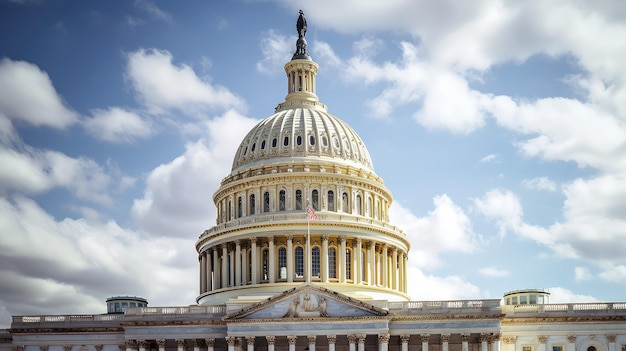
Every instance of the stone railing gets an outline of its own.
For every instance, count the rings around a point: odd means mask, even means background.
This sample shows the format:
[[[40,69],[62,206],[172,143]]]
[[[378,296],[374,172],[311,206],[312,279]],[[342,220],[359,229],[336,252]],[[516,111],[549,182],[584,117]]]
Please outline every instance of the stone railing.
[[[306,212],[304,211],[275,212],[266,214],[257,214],[236,219],[217,225],[204,231],[201,236],[210,236],[216,233],[229,229],[233,229],[241,227],[245,227],[257,224],[272,224],[278,222],[285,222],[290,221],[294,223],[306,223]],[[339,222],[360,224],[370,226],[376,226],[389,231],[404,235],[401,229],[386,222],[370,218],[338,212],[325,212],[320,211],[316,212],[317,218],[310,223],[327,221],[330,222]]]
[[[226,311],[226,305],[209,305],[207,306],[194,306],[172,307],[149,307],[127,308],[124,313],[126,317],[135,316],[168,316],[176,315],[174,316],[193,315],[207,315],[212,317],[225,315]]]
[[[395,302],[385,302],[383,306],[379,306],[377,307],[387,308],[391,311],[401,311],[404,313],[412,313],[410,312],[431,314],[446,313],[455,312],[453,313],[466,312],[478,313],[493,312],[500,312],[500,299],[489,299],[487,300],[461,300],[439,301],[417,301]]]
[[[620,311],[622,314],[626,309],[626,302],[607,303],[599,302],[593,302],[589,303],[574,303],[552,304],[540,304],[518,305],[511,305],[503,306],[503,310],[508,314],[535,313],[588,313],[605,312],[610,313],[614,311]]]
[[[76,315],[52,315],[30,316],[13,316],[12,321],[12,328],[29,327],[37,325],[38,326],[49,324],[53,324],[57,325],[62,324],[85,325],[100,324],[117,324],[125,317],[121,314],[78,314]]]

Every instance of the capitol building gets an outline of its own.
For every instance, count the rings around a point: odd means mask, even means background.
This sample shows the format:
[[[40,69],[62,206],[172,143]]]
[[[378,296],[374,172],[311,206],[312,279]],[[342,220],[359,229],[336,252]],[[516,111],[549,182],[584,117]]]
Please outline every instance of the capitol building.
[[[294,55],[285,65],[287,95],[271,115],[260,122],[243,138],[234,156],[231,171],[225,176],[213,197],[217,212],[216,224],[199,235],[195,246],[198,256],[198,296],[191,306],[150,307],[146,297],[116,296],[103,301],[107,314],[13,316],[10,329],[0,331],[0,351],[626,351],[626,302],[550,304],[548,291],[537,289],[512,290],[495,299],[439,301],[411,301],[407,291],[407,261],[411,246],[406,234],[389,221],[389,209],[393,200],[392,193],[377,174],[366,146],[357,133],[343,120],[331,114],[316,94],[316,77],[319,67],[311,58],[306,47],[306,19],[301,11],[297,23],[298,38]]]

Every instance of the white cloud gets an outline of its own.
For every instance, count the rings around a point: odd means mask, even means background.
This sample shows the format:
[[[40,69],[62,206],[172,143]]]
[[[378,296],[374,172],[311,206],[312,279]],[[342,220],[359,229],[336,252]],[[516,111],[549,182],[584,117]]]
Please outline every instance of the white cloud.
[[[522,207],[516,195],[510,191],[499,189],[494,189],[487,192],[483,198],[479,199],[474,199],[474,205],[479,212],[488,218],[493,219],[496,221],[500,230],[500,236],[504,236],[507,232],[507,229],[519,228],[523,215]]]
[[[556,183],[547,177],[536,177],[538,178],[527,179],[523,180],[522,184],[528,189],[532,189],[537,190],[554,192],[558,189]]]
[[[43,126],[61,129],[67,128],[78,120],[78,115],[68,107],[55,89],[47,73],[39,69],[36,65],[23,61],[15,61],[5,58],[0,61],[0,100],[0,113],[13,120],[18,120],[36,126]]]
[[[588,295],[577,294],[565,288],[559,287],[554,287],[547,289],[550,293],[549,300],[550,303],[568,303],[587,302],[591,302],[598,301],[595,297]]]
[[[148,177],[143,198],[134,201],[132,214],[141,228],[156,235],[186,237],[199,234],[215,222],[215,206],[211,201],[213,193],[219,186],[220,182],[230,171],[232,158],[240,141],[257,121],[242,116],[231,110],[222,117],[207,122],[206,127],[207,139],[187,144],[185,153],[169,163],[161,165],[153,170]]]
[[[482,163],[488,163],[493,161],[497,159],[497,155],[495,154],[490,154],[481,158],[479,162]]]
[[[269,74],[273,74],[281,70],[284,64],[291,59],[291,57],[295,51],[295,39],[280,34],[274,30],[270,30],[261,36],[260,46],[263,57],[263,59],[255,64],[258,72]]]
[[[84,120],[83,124],[86,130],[93,136],[99,139],[110,142],[131,142],[137,139],[144,139],[148,137],[152,134],[150,123],[139,115],[135,113],[117,107],[113,107],[105,110],[98,109],[92,110],[92,117]]]
[[[615,265],[617,266],[612,266],[600,273],[599,276],[601,279],[612,283],[626,283],[626,265]]]
[[[493,267],[484,267],[479,270],[480,273],[485,276],[492,277],[505,277],[510,275],[510,271],[500,269]]]
[[[408,294],[413,301],[417,301],[434,300],[438,301],[443,300],[452,300],[475,299],[479,298],[480,294],[480,289],[476,286],[461,277],[455,275],[442,277],[424,274],[419,268],[409,266],[407,274],[408,278]]]
[[[397,202],[393,203],[390,209],[390,221],[404,230],[411,244],[411,254],[409,260],[409,265],[414,266],[420,269],[437,267],[443,264],[438,257],[443,252],[461,252],[470,253],[475,250],[480,238],[473,230],[471,222],[465,213],[446,194],[434,197],[433,201],[435,208],[424,217],[418,218]]]
[[[148,0],[135,0],[135,6],[140,9],[147,13],[155,19],[164,21],[171,24],[173,22],[172,15],[162,10],[154,3]]]
[[[593,276],[589,270],[585,267],[575,267],[574,271],[575,275],[575,279],[577,282],[589,280],[593,278]]]
[[[207,112],[224,111],[230,108],[245,109],[245,103],[226,88],[218,85],[212,85],[208,79],[198,77],[192,68],[186,64],[176,65],[172,63],[173,58],[170,52],[164,50],[150,49],[141,49],[127,55],[128,61],[126,76],[138,95],[138,99],[147,106],[150,112],[158,114],[165,113],[172,110],[177,110],[193,116],[197,116]]]

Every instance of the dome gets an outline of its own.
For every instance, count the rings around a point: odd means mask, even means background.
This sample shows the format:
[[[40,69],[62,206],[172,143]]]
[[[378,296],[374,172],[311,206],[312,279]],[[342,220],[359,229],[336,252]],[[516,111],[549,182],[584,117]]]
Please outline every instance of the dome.
[[[232,168],[233,174],[243,169],[269,163],[296,162],[312,162],[319,161],[336,163],[357,168],[364,168],[373,172],[371,159],[364,143],[354,130],[341,119],[326,112],[324,108],[312,109],[304,107],[282,109],[259,123],[250,131],[242,141],[235,155]]]

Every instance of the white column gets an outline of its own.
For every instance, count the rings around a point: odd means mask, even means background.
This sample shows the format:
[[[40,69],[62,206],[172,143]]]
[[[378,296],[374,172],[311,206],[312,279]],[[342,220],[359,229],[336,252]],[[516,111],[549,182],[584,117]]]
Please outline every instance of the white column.
[[[400,335],[401,345],[401,351],[408,351],[408,345],[410,338],[410,334],[402,334]]]
[[[222,283],[221,284],[222,288],[224,288],[228,287],[228,281],[229,277],[228,268],[228,256],[227,245],[225,242],[222,246],[221,268],[222,275],[221,279]]]
[[[378,334],[378,351],[388,351],[388,344],[389,342],[390,334]]]
[[[577,337],[576,335],[569,335],[567,336],[568,340],[568,344],[566,346],[566,351],[575,351],[575,345]]]
[[[356,347],[357,335],[355,334],[348,334],[347,337],[349,345],[349,350],[347,351],[356,351]]]
[[[247,245],[245,243],[241,248],[241,263],[242,261],[241,268],[241,275],[242,273],[241,281],[241,285],[245,286],[248,282],[248,270],[249,266],[248,261],[248,255],[246,249]]]
[[[205,251],[206,259],[206,269],[205,267],[206,279],[207,291],[212,291],[213,289],[212,269],[212,265],[211,252],[208,250]]]
[[[316,336],[315,335],[314,335],[307,336],[308,345],[309,347],[309,351],[315,351]]]
[[[388,248],[386,244],[385,243],[382,247],[383,252],[382,253],[382,283],[385,288],[389,288],[390,286],[389,278],[390,274],[389,270],[388,253]]]
[[[230,252],[228,256],[229,264],[229,286],[234,287],[232,286],[236,286],[235,277],[235,252],[231,251]],[[232,246],[231,249],[232,251]]]
[[[373,286],[375,285],[376,276],[375,269],[375,242],[371,241],[366,244],[367,252],[367,258],[368,256],[366,267],[367,267],[366,271],[368,276],[368,285]]]
[[[200,340],[196,339],[191,340],[193,341],[193,351],[200,351],[199,341]]]
[[[247,336],[245,337],[246,341],[247,351],[254,351],[255,336]]]
[[[336,341],[336,335],[327,335],[328,345],[328,351],[335,351]]]
[[[365,348],[364,343],[366,338],[366,334],[359,334],[357,335],[358,341],[358,345],[357,350],[360,351],[365,351]]]
[[[360,284],[362,280],[361,281],[362,275],[361,276],[362,270],[362,242],[361,238],[357,238],[356,241],[356,247],[353,251],[353,255],[355,259],[356,264],[354,266],[355,271],[354,274],[354,283],[356,284]]]
[[[294,260],[293,239],[293,235],[287,235],[287,280],[288,284],[293,282],[294,274]]]
[[[296,346],[297,336],[287,336],[288,342],[288,350],[291,351],[296,351]]]
[[[392,280],[391,284],[391,288],[397,290],[398,288],[398,250],[397,248],[393,248],[392,255],[392,268],[391,272],[392,272],[391,278]]]
[[[157,344],[158,346],[158,350],[161,351],[165,351],[166,339],[156,339]]]
[[[230,336],[226,336],[227,348],[228,351],[235,351],[236,337]]]
[[[468,342],[470,335],[470,333],[461,333],[462,347],[462,351],[469,351],[469,347]]]
[[[213,338],[207,338],[206,337],[205,342],[207,346],[207,351],[214,351],[215,339]]]
[[[137,343],[139,351],[146,351],[147,341],[145,340],[137,340]]]
[[[177,344],[177,351],[184,351],[185,349],[185,339],[175,339],[175,340]]]
[[[494,333],[496,334],[492,334],[490,339],[491,345],[491,351],[500,351],[500,334],[498,333]]]
[[[221,288],[222,287],[221,282],[221,275],[220,271],[221,269],[219,260],[218,247],[214,245],[213,250],[213,265],[215,274],[214,281],[214,289],[216,290]]]
[[[322,247],[320,255],[321,260],[320,265],[321,273],[321,277],[322,281],[326,283],[329,282],[329,273],[328,271],[329,267],[328,248],[328,241],[329,237],[327,234],[323,234],[325,235],[322,235]]]
[[[200,294],[204,293],[207,291],[206,272],[206,252],[201,252],[200,255],[199,260],[200,272]]]
[[[616,343],[616,335],[614,334],[608,334],[606,335],[608,342],[609,340],[609,346],[608,351],[617,351],[615,341]]]
[[[268,236],[269,250],[269,261],[268,266],[269,283],[275,283],[276,260],[275,255],[274,241],[274,237],[270,236],[269,238]]]
[[[340,284],[341,283],[345,283],[346,281],[346,268],[347,270],[346,263],[346,237],[347,236],[343,235],[338,238],[339,246],[340,246],[338,255],[339,255],[338,275]]]
[[[252,284],[257,284],[259,283],[258,276],[258,268],[256,268],[261,266],[258,261],[257,254],[257,238],[255,237],[250,238],[251,244],[251,277]]]
[[[425,334],[420,334],[420,338],[422,343],[422,351],[428,351],[429,349],[429,342],[430,334],[424,333]]]
[[[481,333],[479,339],[481,343],[481,351],[489,351],[488,347],[488,343],[490,335],[487,333]]]
[[[275,351],[275,336],[271,335],[267,335],[266,338],[268,346],[268,351]]]
[[[443,333],[445,334],[441,334],[441,340],[442,344],[441,351],[449,351],[449,342],[450,334],[448,333]]]
[[[233,286],[240,286],[242,281],[241,276],[241,244],[240,240],[236,240],[235,243],[236,247],[235,248],[235,255],[234,259],[235,263],[234,268],[235,266],[235,280]]]

